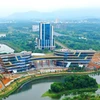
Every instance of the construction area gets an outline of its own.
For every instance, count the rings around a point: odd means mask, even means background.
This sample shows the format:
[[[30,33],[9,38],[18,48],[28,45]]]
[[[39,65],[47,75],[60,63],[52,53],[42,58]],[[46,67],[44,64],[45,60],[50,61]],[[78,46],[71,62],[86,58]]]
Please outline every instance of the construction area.
[[[100,52],[99,52],[95,53],[95,54],[92,58],[91,62],[89,63],[88,67],[92,69],[100,69]]]

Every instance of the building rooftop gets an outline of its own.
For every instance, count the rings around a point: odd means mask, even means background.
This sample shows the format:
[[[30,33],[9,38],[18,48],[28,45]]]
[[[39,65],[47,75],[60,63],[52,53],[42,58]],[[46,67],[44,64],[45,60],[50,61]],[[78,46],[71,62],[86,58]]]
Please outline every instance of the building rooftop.
[[[94,50],[77,50],[65,49],[60,49],[55,51],[62,52],[97,52]]]
[[[13,49],[8,46],[4,44],[0,44],[0,53],[14,53],[14,49]]]
[[[32,56],[44,56],[46,54],[42,53],[32,53]]]
[[[6,54],[2,54],[1,53],[0,58],[8,57],[11,57],[23,55],[23,56],[26,55],[30,55],[32,53],[30,52],[22,52],[20,53],[16,53]]]

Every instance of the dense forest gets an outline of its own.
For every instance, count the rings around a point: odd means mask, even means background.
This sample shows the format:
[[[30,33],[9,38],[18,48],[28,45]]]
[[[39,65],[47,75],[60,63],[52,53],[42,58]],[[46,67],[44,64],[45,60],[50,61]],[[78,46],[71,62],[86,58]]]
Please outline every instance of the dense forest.
[[[96,80],[91,77],[90,77],[87,75],[70,75],[65,77],[64,82],[54,82],[52,85],[51,83],[51,87],[50,91],[55,92],[53,93],[58,93],[63,91],[76,89],[89,88],[98,88],[98,86]]]
[[[15,50],[15,52],[20,52],[26,50],[26,51],[39,52],[47,52],[47,50],[45,50],[43,51],[35,48],[36,46],[36,38],[38,37],[38,33],[40,32],[33,32],[32,29],[32,25],[34,24],[36,25],[37,23],[30,22],[28,21],[29,22],[25,21],[20,21],[22,22],[12,23],[1,23],[0,26],[0,34],[6,34],[6,37],[0,37],[0,43],[3,43],[9,46]]]
[[[83,50],[88,49],[100,50],[100,23],[55,23],[57,24],[52,23],[52,24],[54,27],[54,31],[59,32],[57,33],[61,34],[60,36],[54,35],[54,39],[67,47],[73,49],[79,49]],[[30,21],[18,21],[20,22],[6,23],[0,23],[0,34],[6,34],[6,37],[0,37],[0,43],[2,43],[6,44],[11,47],[16,51],[14,52],[19,52],[24,50],[28,51],[37,52],[45,52],[43,53],[51,52],[51,51],[46,49],[42,50],[40,50],[34,47],[37,45],[35,40],[39,37],[39,32],[33,32],[32,29],[32,25],[39,25],[39,23],[35,23]],[[56,49],[61,48],[60,45],[56,44],[55,43]]]
[[[59,23],[61,24],[54,24],[55,30],[57,32],[63,34],[63,36],[55,36],[55,40],[59,41],[60,42],[69,48],[74,49],[82,49],[80,50],[84,49],[82,50],[89,49],[100,50],[100,23],[64,23],[66,24],[62,23],[63,24]]]

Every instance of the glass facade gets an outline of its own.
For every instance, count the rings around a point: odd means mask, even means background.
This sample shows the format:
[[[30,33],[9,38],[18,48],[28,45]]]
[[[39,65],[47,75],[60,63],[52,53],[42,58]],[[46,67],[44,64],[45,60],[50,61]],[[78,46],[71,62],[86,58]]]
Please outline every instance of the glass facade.
[[[50,24],[40,23],[39,37],[39,48],[44,49],[44,48],[48,48],[51,49],[49,48],[54,47],[54,43],[53,34],[53,28]]]
[[[27,53],[21,54],[23,53],[19,53],[17,54],[13,54],[15,55],[8,54],[8,56],[2,55],[0,58],[1,58],[4,65],[4,66],[8,71],[17,73],[18,72],[26,71],[32,68],[33,67],[32,63],[33,65],[33,61],[31,60],[32,56],[31,58],[31,53]]]
[[[83,50],[85,51],[77,50],[70,50],[66,52],[64,51],[56,51],[55,50],[54,55],[61,56],[65,57],[64,58],[63,60],[57,61],[56,65],[57,63],[57,66],[63,66],[67,65],[68,62],[71,62],[70,66],[75,66],[73,67],[77,66],[81,65],[80,64],[85,66],[86,65],[90,63],[88,62],[90,62],[92,58],[95,53],[95,51],[93,51],[85,50],[87,51]]]

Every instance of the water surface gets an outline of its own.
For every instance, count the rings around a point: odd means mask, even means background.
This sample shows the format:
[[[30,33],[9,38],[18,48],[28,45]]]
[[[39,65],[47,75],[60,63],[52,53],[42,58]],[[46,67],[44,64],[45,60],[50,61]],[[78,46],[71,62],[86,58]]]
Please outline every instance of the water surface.
[[[55,77],[51,78],[48,78],[34,81],[29,83],[25,85],[20,89],[15,92],[15,93],[11,95],[7,98],[4,100],[57,100],[59,99],[54,99],[47,97],[41,97],[43,93],[45,93],[49,88],[50,90],[50,85],[54,82],[58,82],[63,81],[64,78],[62,77]],[[93,75],[95,76],[90,76],[96,79],[99,85],[100,83],[100,75]],[[100,94],[100,89],[99,89],[95,92],[98,94]]]
[[[48,78],[35,81],[29,83],[25,85],[20,89],[15,92],[15,93],[11,95],[7,98],[4,100],[59,100],[57,99],[53,99],[49,97],[41,97],[43,93],[45,93],[49,88],[50,90],[50,85],[54,82],[58,82],[63,81],[63,77],[54,77],[52,78]]]

